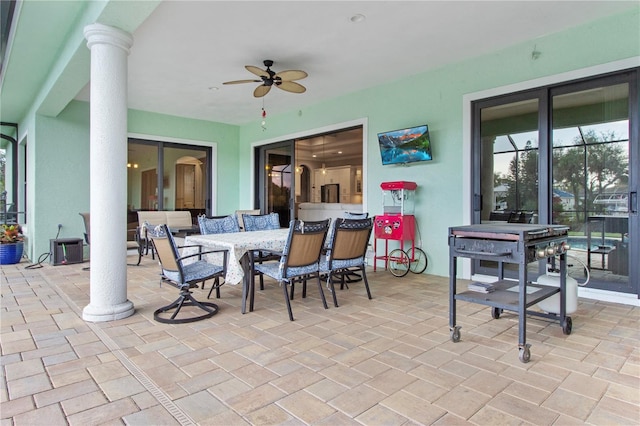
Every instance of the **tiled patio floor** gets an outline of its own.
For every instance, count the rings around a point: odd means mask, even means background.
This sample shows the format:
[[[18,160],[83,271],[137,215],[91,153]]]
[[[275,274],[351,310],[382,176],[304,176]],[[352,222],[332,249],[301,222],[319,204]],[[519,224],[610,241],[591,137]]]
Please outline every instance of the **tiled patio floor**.
[[[448,280],[427,275],[393,278],[387,271],[369,272],[374,300],[368,300],[360,282],[338,293],[340,308],[323,309],[313,285],[306,300],[300,298],[300,290],[292,304],[296,321],[289,323],[281,289],[268,280],[264,291],[257,292],[255,312],[240,314],[240,286],[223,286],[219,314],[208,320],[182,325],[167,325],[153,321],[152,310],[175,299],[178,290],[168,285],[158,286],[158,264],[147,257],[139,267],[129,266],[128,296],[137,309],[135,315],[120,321],[88,324],[81,319],[82,308],[88,304],[89,273],[77,265],[25,269],[25,263],[2,267],[1,344],[2,352],[1,425],[187,425],[198,424],[233,425],[258,424],[316,425],[511,424],[561,425],[572,424],[640,424],[640,308],[581,299],[573,320],[573,333],[565,337],[558,323],[529,318],[527,340],[531,345],[531,363],[518,361],[518,318],[510,312],[493,321],[487,306],[458,303],[458,324],[462,326],[462,340],[457,344],[450,341],[448,322]],[[196,290],[201,300],[207,294]]]

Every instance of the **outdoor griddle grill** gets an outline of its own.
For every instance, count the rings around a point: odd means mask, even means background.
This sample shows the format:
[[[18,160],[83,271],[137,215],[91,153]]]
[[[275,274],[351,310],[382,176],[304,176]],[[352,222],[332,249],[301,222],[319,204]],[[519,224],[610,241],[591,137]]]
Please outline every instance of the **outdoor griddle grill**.
[[[492,223],[453,227],[449,228],[450,278],[450,324],[451,340],[457,343],[460,339],[460,326],[456,326],[456,301],[460,300],[492,306],[491,316],[496,320],[504,309],[519,313],[519,360],[525,363],[530,360],[530,345],[526,343],[526,314],[559,320],[564,334],[570,334],[572,325],[571,318],[566,315],[566,253],[569,248],[567,237],[569,227],[558,225]],[[495,291],[488,293],[469,291],[456,293],[457,257],[498,262],[498,281],[493,283]],[[559,256],[560,270],[560,287],[553,287],[533,284],[528,280],[527,267],[529,263],[543,259],[555,263],[555,256]],[[531,306],[548,297],[560,292],[560,315],[526,310]],[[519,264],[519,281],[504,280],[504,263]]]

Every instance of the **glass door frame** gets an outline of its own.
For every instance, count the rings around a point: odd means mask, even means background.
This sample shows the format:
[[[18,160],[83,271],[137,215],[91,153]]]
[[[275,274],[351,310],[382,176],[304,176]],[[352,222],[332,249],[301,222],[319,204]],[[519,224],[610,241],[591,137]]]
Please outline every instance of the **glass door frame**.
[[[292,139],[264,145],[256,146],[254,151],[256,160],[255,165],[254,176],[256,176],[256,189],[254,192],[254,197],[253,208],[260,210],[262,214],[270,213],[268,210],[268,195],[265,190],[266,186],[266,175],[265,171],[267,166],[266,159],[266,155],[267,151],[275,149],[287,149],[290,153],[292,170],[295,163],[295,140]],[[291,219],[295,218],[295,180],[292,175],[290,193],[288,203],[289,219],[280,218],[281,224],[285,223],[288,224]]]
[[[640,68],[633,68],[550,85],[493,97],[471,101],[471,190],[470,195],[471,223],[480,223],[482,203],[481,180],[481,169],[482,149],[480,127],[481,110],[488,107],[536,98],[538,99],[539,165],[538,205],[539,223],[551,223],[553,190],[552,173],[552,122],[550,101],[553,95],[569,93],[589,88],[607,86],[624,82],[629,84],[629,232],[630,237],[629,258],[629,283],[622,288],[614,286],[606,290],[630,292],[639,295],[640,265],[630,260],[640,258],[640,219],[638,213],[637,193],[640,186],[640,109],[639,104]],[[473,262],[471,273],[493,275],[489,268],[480,268],[479,263]]]

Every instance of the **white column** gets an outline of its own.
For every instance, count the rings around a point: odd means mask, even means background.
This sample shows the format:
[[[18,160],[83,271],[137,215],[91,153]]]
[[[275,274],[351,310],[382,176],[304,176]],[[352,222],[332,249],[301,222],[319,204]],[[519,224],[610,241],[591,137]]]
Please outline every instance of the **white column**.
[[[90,244],[90,303],[83,309],[83,319],[92,322],[118,320],[134,314],[134,304],[127,299],[126,215],[127,207],[127,82],[128,56],[133,40],[131,35],[119,29],[100,24],[93,24],[85,27],[84,34],[91,53],[90,112],[90,207],[91,221]]]

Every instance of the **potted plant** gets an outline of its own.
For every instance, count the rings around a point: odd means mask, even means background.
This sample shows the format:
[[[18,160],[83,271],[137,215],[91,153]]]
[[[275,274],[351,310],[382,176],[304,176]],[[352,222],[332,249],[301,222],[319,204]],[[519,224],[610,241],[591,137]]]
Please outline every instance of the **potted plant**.
[[[0,264],[12,264],[19,263],[23,253],[24,236],[22,233],[22,227],[18,224],[11,225],[7,224],[2,224],[0,228]]]

